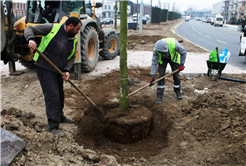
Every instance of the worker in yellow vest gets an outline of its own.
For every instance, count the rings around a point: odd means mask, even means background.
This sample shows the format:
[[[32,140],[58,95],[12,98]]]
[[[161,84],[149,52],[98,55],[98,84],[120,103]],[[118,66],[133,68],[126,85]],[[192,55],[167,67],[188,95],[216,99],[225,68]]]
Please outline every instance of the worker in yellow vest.
[[[159,78],[164,76],[166,71],[167,64],[169,63],[171,67],[172,71],[179,69],[179,71],[185,70],[184,69],[184,64],[186,59],[187,53],[187,52],[179,43],[175,38],[163,38],[165,39],[158,40],[155,45],[153,52],[152,62],[151,69],[151,75],[150,86],[152,86],[155,79],[156,73],[158,67],[159,77]],[[178,99],[182,99],[183,97],[181,91],[181,80],[179,74],[179,72],[177,72],[173,74],[174,86],[174,90],[176,94]],[[161,79],[163,80],[158,81],[157,91],[157,95],[156,104],[160,104],[162,102],[162,98],[164,93],[165,83],[165,79]]]
[[[34,50],[35,50],[37,45],[35,41],[35,35],[41,35],[43,36],[40,44],[38,48],[51,62],[63,72],[63,77],[49,64],[37,53],[35,55],[33,59],[35,62],[37,75],[43,92],[46,108],[46,113],[48,121],[48,131],[54,134],[64,135],[63,133],[59,128],[59,123],[72,123],[71,119],[64,116],[63,107],[64,109],[64,99],[63,80],[67,81],[69,78],[70,74],[69,74],[75,59],[76,50],[77,42],[77,37],[75,36],[79,31],[81,27],[82,23],[79,19],[75,17],[71,17],[63,24],[50,24],[50,23],[39,25],[27,27],[24,32],[24,36],[28,42],[28,46]]]

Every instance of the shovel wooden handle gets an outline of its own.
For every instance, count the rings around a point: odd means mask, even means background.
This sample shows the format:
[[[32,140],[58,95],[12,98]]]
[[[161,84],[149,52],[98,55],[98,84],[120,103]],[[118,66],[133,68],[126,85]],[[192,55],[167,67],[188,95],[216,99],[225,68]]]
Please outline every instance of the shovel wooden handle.
[[[44,54],[37,49],[36,50],[42,58],[54,68],[59,74],[63,76],[64,75],[61,70],[50,61]],[[74,84],[73,83],[69,78],[68,81],[81,95],[83,95],[91,104],[96,105],[96,104],[87,97],[82,91],[78,89],[78,87]]]
[[[166,75],[160,78],[159,78],[153,82],[153,84],[159,81],[160,80],[164,79],[165,77],[169,77],[168,76],[173,74],[179,71],[179,69],[178,69],[174,71],[173,72]],[[129,96],[130,96],[141,90],[146,88],[147,87],[151,85],[149,84],[146,85],[136,90],[128,95]]]
[[[68,81],[79,93],[83,96],[93,105],[97,108],[100,112],[95,112],[97,116],[97,117],[100,121],[104,121],[102,119],[101,112],[97,106],[93,101],[89,98],[79,89],[78,88],[69,78]],[[59,74],[63,76],[64,75],[61,70],[50,61],[45,55],[36,48],[36,50],[42,58],[54,68]],[[99,114],[101,115],[98,115]]]

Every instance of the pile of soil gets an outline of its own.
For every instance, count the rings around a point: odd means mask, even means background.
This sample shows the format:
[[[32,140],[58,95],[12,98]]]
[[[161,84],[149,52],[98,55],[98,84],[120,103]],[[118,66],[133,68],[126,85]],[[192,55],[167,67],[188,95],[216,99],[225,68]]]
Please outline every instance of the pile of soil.
[[[60,129],[66,134],[62,137],[47,132],[47,121],[43,94],[35,71],[30,71],[18,76],[1,76],[1,127],[28,141],[27,145],[14,160],[11,165],[85,165],[89,166],[102,165],[144,165],[148,166],[154,165],[246,165],[246,137],[245,133],[246,123],[246,86],[242,83],[223,80],[212,81],[210,77],[204,76],[185,76],[181,75],[183,99],[178,101],[173,90],[173,76],[166,77],[166,86],[162,103],[158,105],[155,104],[156,94],[156,84],[141,91],[129,97],[129,111],[136,111],[147,109],[152,112],[153,117],[152,122],[153,128],[149,135],[142,140],[129,144],[124,144],[111,141],[105,136],[106,123],[99,123],[93,111],[94,107],[68,83],[64,83],[65,97],[65,103],[64,112],[67,117],[71,117],[75,122],[71,124],[61,124]],[[116,70],[109,73],[100,75],[83,77],[81,81],[72,80],[74,84],[88,96],[100,109],[105,117],[110,117],[119,106],[120,80],[120,72]],[[130,93],[148,84],[150,77],[150,68],[138,68],[128,67],[128,92]],[[246,74],[234,75],[221,74],[222,76],[235,79],[246,80]],[[143,117],[136,116],[136,120]]]
[[[142,51],[153,51],[154,46],[157,41],[163,38],[174,38],[178,40],[181,45],[185,48],[187,52],[207,52],[207,51],[196,45],[195,45],[188,41],[173,33],[172,29],[173,29],[178,25],[184,21],[184,19],[179,19],[171,21],[163,22],[159,24],[158,24],[147,22],[147,24],[143,24],[142,27],[142,33],[139,33],[139,25],[136,30],[128,29],[127,32],[127,50]],[[120,25],[118,25],[117,29],[119,32],[120,28]],[[114,25],[109,27],[114,28]]]
[[[23,164],[24,165],[36,165],[56,163],[67,165],[96,165],[100,163],[106,163],[110,158],[114,166],[117,163],[122,165],[127,164],[134,165],[138,164],[145,165],[203,165],[207,164],[212,165],[221,165],[225,164],[234,165],[244,165],[246,162],[246,137],[244,132],[246,125],[246,116],[245,112],[246,102],[245,84],[234,82],[229,82],[224,80],[212,81],[210,77],[204,76],[182,76],[182,85],[184,100],[178,100],[173,91],[173,81],[171,76],[166,79],[166,86],[163,101],[160,105],[155,105],[156,85],[147,88],[129,97],[129,111],[135,111],[144,107],[150,110],[153,115],[153,129],[149,136],[142,140],[131,144],[124,144],[113,142],[106,138],[104,134],[105,128],[105,124],[100,123],[97,119],[93,111],[93,107],[69,84],[65,84],[65,115],[73,118],[75,124],[61,124],[60,129],[65,132],[65,136],[63,137],[53,135],[47,132],[47,123],[42,92],[37,79],[35,72],[25,74],[15,77],[1,77],[2,96],[1,127],[10,131],[20,137],[28,141],[27,145],[24,149],[13,161],[13,165]],[[119,91],[119,71],[114,71],[99,77],[89,77],[80,82],[78,81],[73,81],[79,88],[107,114],[111,111],[118,107]],[[150,69],[143,69],[137,68],[128,70],[130,79],[129,86],[129,93],[147,84],[148,84]],[[246,79],[246,75],[221,75],[236,79]]]

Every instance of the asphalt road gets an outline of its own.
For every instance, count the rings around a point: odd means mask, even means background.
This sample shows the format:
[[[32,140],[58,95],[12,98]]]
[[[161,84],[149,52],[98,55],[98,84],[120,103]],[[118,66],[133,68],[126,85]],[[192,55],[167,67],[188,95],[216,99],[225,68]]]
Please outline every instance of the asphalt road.
[[[175,33],[197,45],[198,45],[206,49],[211,52],[214,48],[218,47],[218,51],[219,53],[223,51],[226,47],[231,54],[229,59],[227,63],[233,66],[238,67],[241,69],[245,69],[246,71],[246,66],[245,57],[239,57],[238,54],[240,43],[240,36],[241,32],[237,31],[237,29],[235,28],[221,27],[215,27],[208,23],[204,23],[200,21],[190,20],[189,22],[185,22],[185,21],[175,28]]]

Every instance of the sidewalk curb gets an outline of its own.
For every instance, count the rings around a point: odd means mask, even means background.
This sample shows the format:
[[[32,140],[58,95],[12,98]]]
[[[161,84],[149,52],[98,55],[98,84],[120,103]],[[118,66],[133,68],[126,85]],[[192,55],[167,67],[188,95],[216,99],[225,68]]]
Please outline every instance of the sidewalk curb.
[[[234,25],[230,25],[224,24],[223,27],[235,29],[238,29],[238,26]]]

